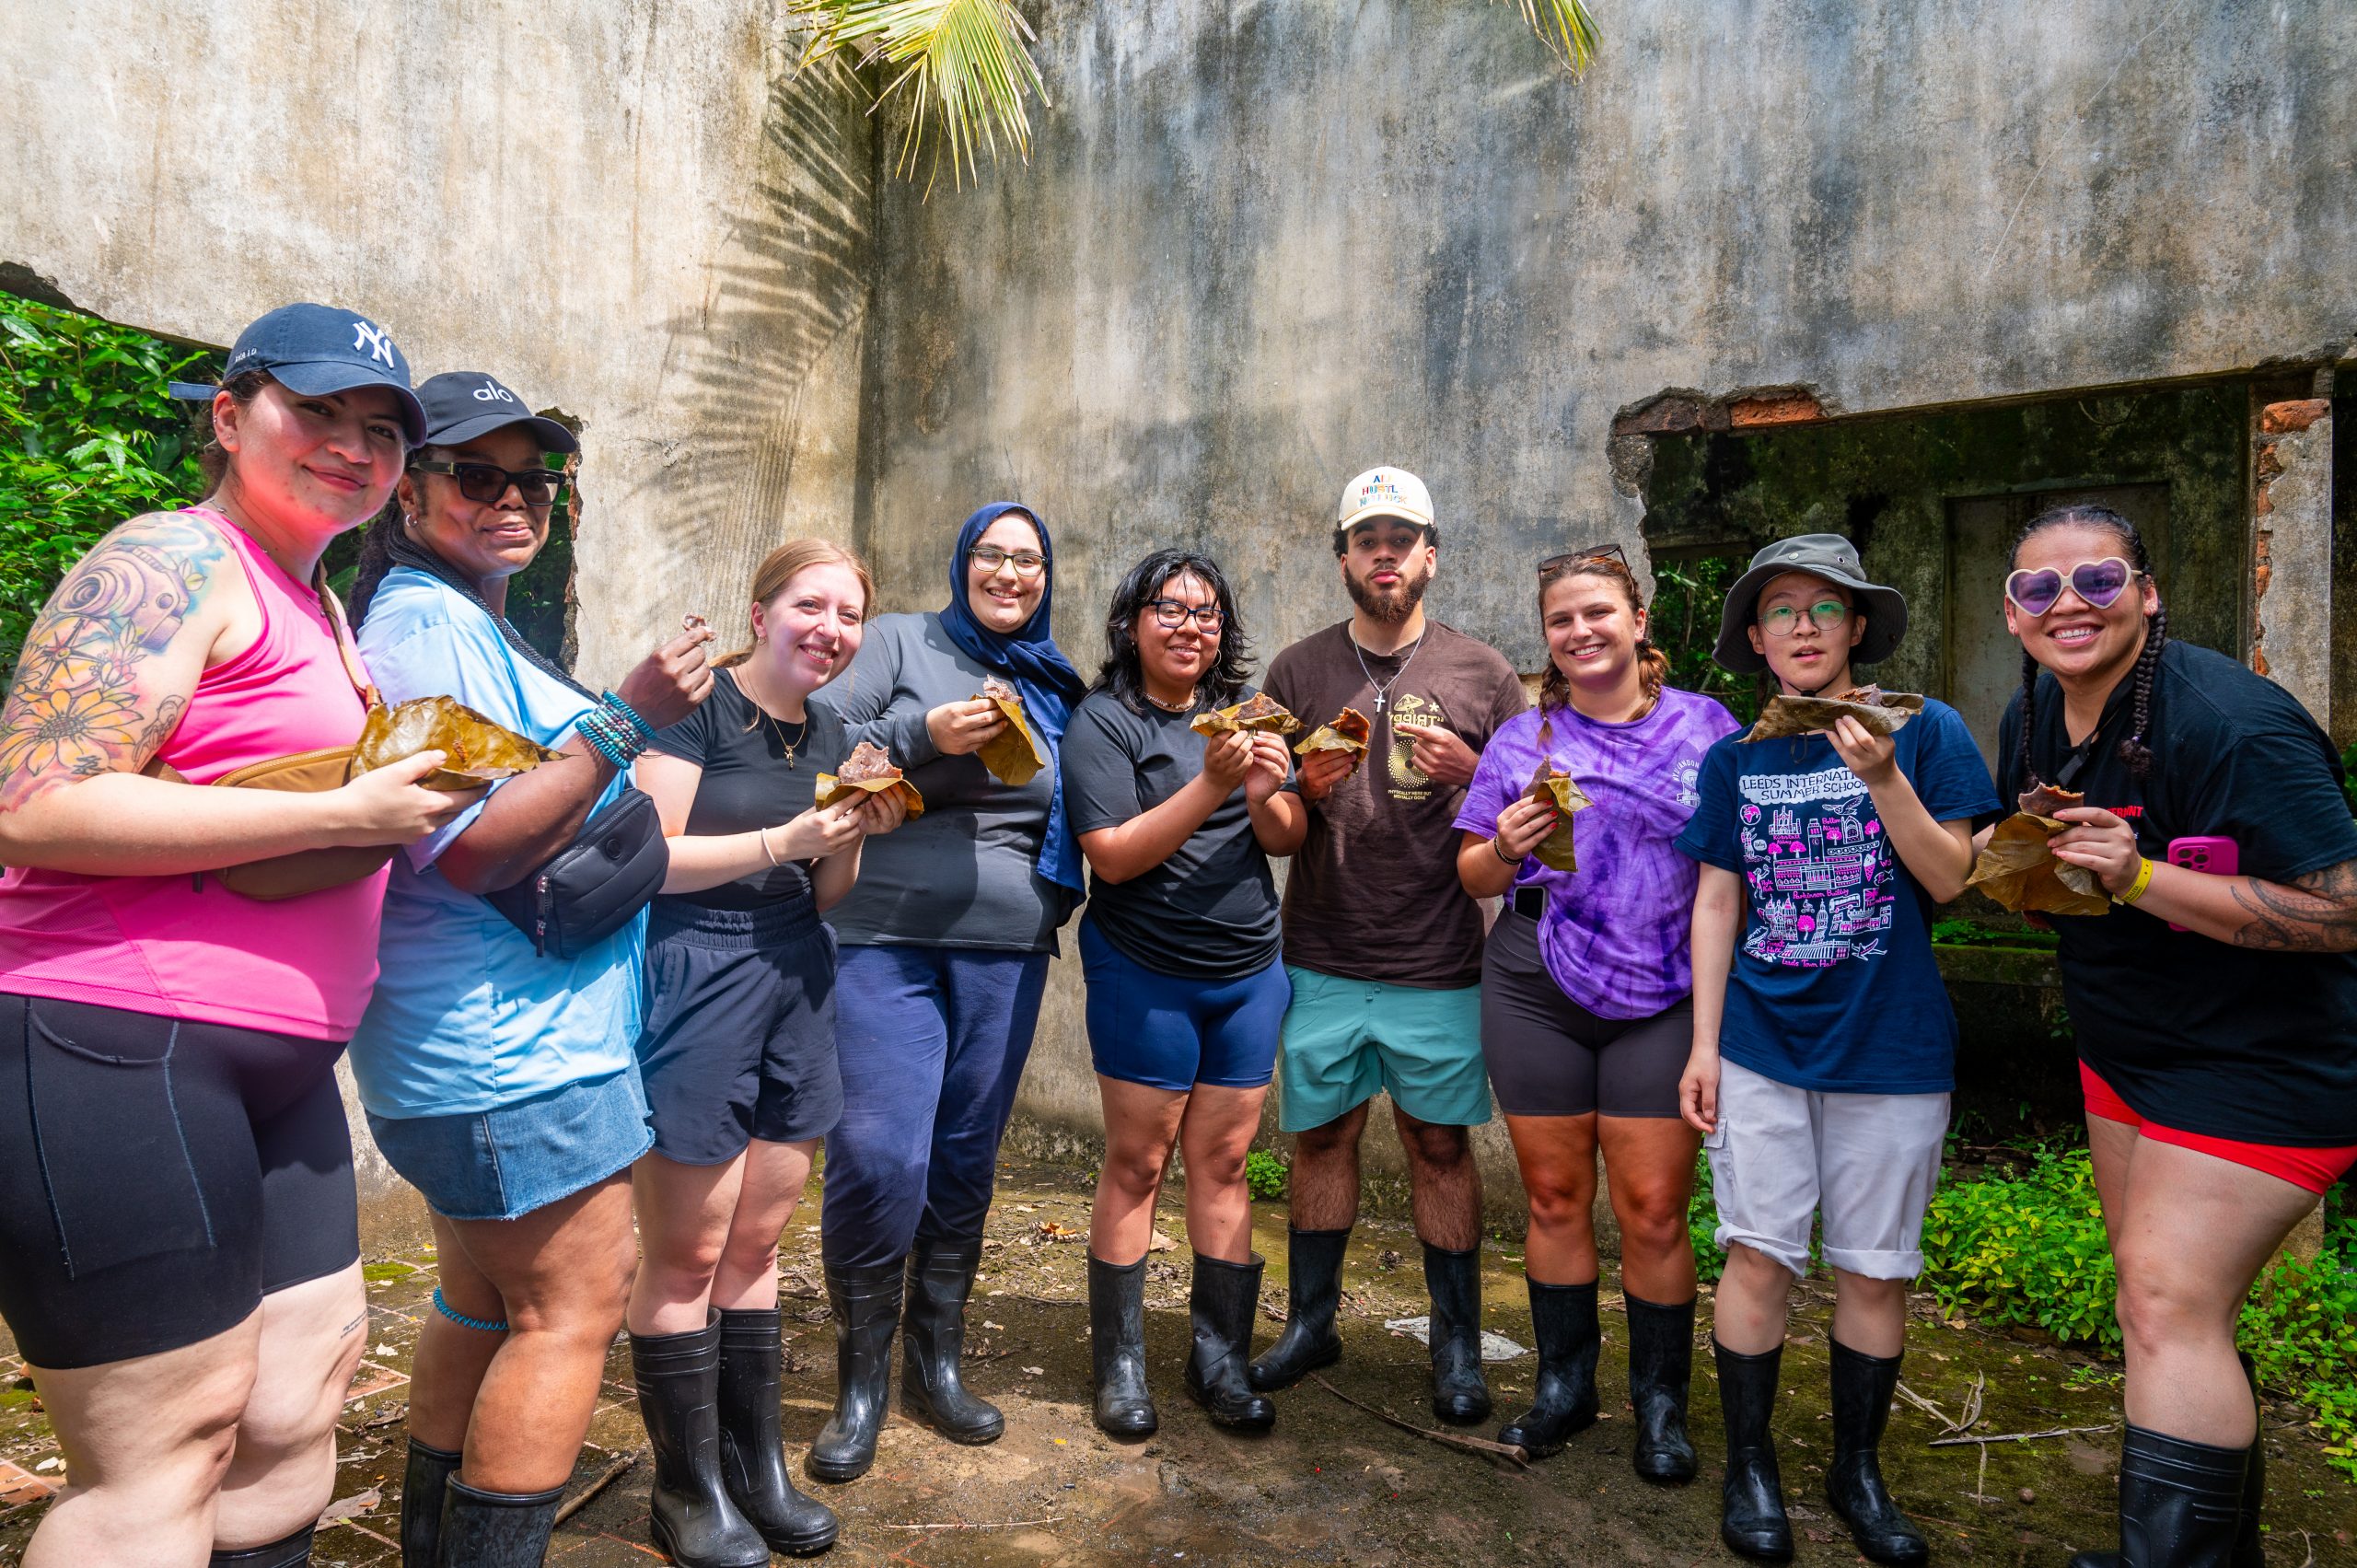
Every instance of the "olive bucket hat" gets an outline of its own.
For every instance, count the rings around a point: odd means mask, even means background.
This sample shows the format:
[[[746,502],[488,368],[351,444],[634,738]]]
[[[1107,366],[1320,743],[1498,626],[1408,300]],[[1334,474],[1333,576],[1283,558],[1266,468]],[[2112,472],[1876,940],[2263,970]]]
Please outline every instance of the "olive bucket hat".
[[[1904,634],[1909,616],[1905,598],[1898,589],[1872,583],[1865,577],[1857,550],[1849,540],[1835,534],[1806,534],[1774,542],[1759,551],[1727,596],[1713,658],[1723,668],[1736,674],[1755,674],[1767,668],[1765,657],[1752,648],[1747,633],[1755,619],[1758,600],[1767,582],[1787,572],[1805,572],[1850,589],[1866,621],[1864,635],[1850,656],[1852,665],[1879,663],[1894,651]]]

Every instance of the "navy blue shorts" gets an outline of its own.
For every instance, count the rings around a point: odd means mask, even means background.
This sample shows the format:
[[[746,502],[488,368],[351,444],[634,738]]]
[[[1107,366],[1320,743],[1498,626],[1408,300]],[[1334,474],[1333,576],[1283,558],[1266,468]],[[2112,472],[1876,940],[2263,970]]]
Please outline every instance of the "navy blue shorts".
[[[685,1165],[718,1165],[740,1156],[752,1139],[789,1144],[824,1137],[842,1118],[843,1097],[835,1040],[836,942],[808,898],[758,911],[711,910],[669,898],[654,902],[648,930],[646,1016],[637,1051],[659,1155]]]
[[[1240,978],[1212,980],[1167,975],[1143,966],[1115,949],[1092,921],[1084,917],[1078,930],[1086,991],[1086,1025],[1096,1072],[1106,1077],[1182,1093],[1195,1086],[1259,1087],[1270,1084],[1292,986],[1280,959]]]

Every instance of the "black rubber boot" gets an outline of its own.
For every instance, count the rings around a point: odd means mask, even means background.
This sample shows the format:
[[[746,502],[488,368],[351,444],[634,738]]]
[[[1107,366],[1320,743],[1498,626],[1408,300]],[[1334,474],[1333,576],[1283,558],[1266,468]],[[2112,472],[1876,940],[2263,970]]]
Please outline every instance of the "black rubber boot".
[[[1599,1410],[1595,1377],[1600,1345],[1596,1283],[1559,1286],[1527,1280],[1538,1363],[1533,1407],[1500,1431],[1498,1442],[1522,1446],[1534,1459],[1561,1452],[1568,1437],[1594,1424]]]
[[[306,1568],[312,1561],[311,1551],[316,1526],[308,1526],[279,1541],[257,1547],[234,1551],[216,1550],[210,1554],[209,1564],[215,1568]]]
[[[2241,1562],[2244,1503],[2252,1458],[2251,1452],[2195,1443],[2129,1425],[2123,1437],[2119,1496],[2120,1551],[2081,1553],[2073,1559],[2073,1568],[2229,1568]]]
[[[649,1527],[652,1542],[681,1568],[765,1568],[770,1555],[767,1544],[729,1497],[720,1469],[718,1397],[721,1326],[715,1312],[702,1330],[660,1336],[629,1335],[638,1400],[652,1448],[654,1469]]]
[[[865,1473],[873,1464],[878,1434],[887,1413],[892,1344],[902,1302],[902,1262],[856,1269],[826,1266],[824,1272],[837,1332],[838,1391],[834,1411],[812,1445],[805,1464],[810,1474],[826,1481],[848,1481]]]
[[[459,1470],[462,1455],[425,1445],[412,1437],[409,1440],[401,1500],[399,1536],[402,1568],[435,1568],[447,1481]]]
[[[2265,1559],[2259,1526],[2265,1495],[2264,1408],[2259,1401],[2254,1359],[2247,1353],[2237,1353],[2247,1381],[2250,1385],[2260,1424],[2248,1453],[2236,1537],[2230,1568],[2264,1568]],[[2122,1568],[2122,1554],[2116,1551],[2078,1552],[2071,1561],[2072,1568]]]
[[[437,1568],[541,1568],[549,1544],[564,1488],[523,1494],[494,1493],[470,1487],[454,1474],[447,1483],[445,1507],[441,1526]]]
[[[1190,1304],[1192,1350],[1184,1373],[1187,1390],[1221,1427],[1264,1432],[1273,1425],[1276,1412],[1271,1400],[1252,1389],[1246,1376],[1249,1344],[1264,1264],[1257,1255],[1242,1265],[1198,1255],[1194,1256]]]
[[[1631,1465],[1642,1479],[1659,1483],[1680,1483],[1692,1480],[1697,1469],[1696,1454],[1687,1430],[1696,1304],[1693,1299],[1665,1307],[1623,1293],[1629,1322],[1630,1390],[1637,1428]]]
[[[902,1410],[956,1443],[971,1446],[995,1442],[1005,1430],[1002,1411],[965,1389],[960,1376],[964,1311],[982,1250],[981,1237],[960,1242],[938,1243],[918,1240],[907,1264],[907,1301],[902,1316]]]
[[[795,1489],[784,1454],[781,1421],[783,1354],[779,1309],[721,1310],[720,1367],[717,1397],[721,1474],[728,1496],[772,1550],[795,1556],[825,1551],[837,1538],[840,1524],[830,1508]]]
[[[1088,1259],[1088,1290],[1096,1424],[1111,1436],[1135,1439],[1153,1435],[1159,1422],[1148,1388],[1144,1342],[1143,1297],[1146,1261],[1143,1257],[1129,1265],[1108,1264],[1092,1255]]]
[[[1310,1372],[1338,1362],[1342,1348],[1335,1325],[1341,1288],[1341,1273],[1351,1229],[1288,1231],[1288,1318],[1271,1350],[1250,1363],[1247,1375],[1252,1389],[1271,1392],[1293,1386]]]
[[[1791,1559],[1794,1548],[1771,1427],[1780,1375],[1782,1346],[1756,1356],[1736,1353],[1714,1342],[1713,1347],[1727,1446],[1727,1469],[1723,1489],[1721,1539],[1738,1555],[1774,1561]]]
[[[1432,1307],[1428,1332],[1433,1371],[1433,1410],[1441,1421],[1459,1425],[1481,1423],[1492,1414],[1492,1400],[1482,1372],[1480,1318],[1480,1248],[1455,1250],[1423,1244],[1424,1271]]]
[[[1835,1514],[1845,1522],[1859,1551],[1871,1561],[1897,1568],[1913,1568],[1928,1560],[1928,1542],[1920,1529],[1891,1498],[1879,1469],[1878,1446],[1887,1425],[1902,1358],[1868,1356],[1829,1339],[1833,1461],[1825,1475],[1826,1494]]]

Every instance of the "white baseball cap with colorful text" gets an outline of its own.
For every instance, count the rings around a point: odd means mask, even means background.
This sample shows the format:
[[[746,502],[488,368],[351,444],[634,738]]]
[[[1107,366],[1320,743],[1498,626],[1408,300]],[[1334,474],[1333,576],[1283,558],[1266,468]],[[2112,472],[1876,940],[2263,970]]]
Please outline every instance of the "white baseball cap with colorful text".
[[[1412,473],[1398,467],[1379,466],[1353,478],[1343,491],[1335,527],[1339,545],[1356,524],[1379,517],[1392,517],[1418,527],[1437,537],[1433,505],[1425,484]]]

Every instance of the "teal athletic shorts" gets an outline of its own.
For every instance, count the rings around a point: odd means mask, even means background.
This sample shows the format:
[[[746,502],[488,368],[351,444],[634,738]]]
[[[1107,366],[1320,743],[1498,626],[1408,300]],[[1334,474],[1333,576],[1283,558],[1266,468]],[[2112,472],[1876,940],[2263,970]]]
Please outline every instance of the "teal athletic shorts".
[[[1326,1125],[1387,1089],[1399,1109],[1426,1123],[1463,1126],[1487,1123],[1492,1104],[1480,1043],[1480,986],[1434,990],[1339,978],[1288,964],[1294,996],[1283,1020],[1278,1071],[1281,1129],[1291,1133]]]

